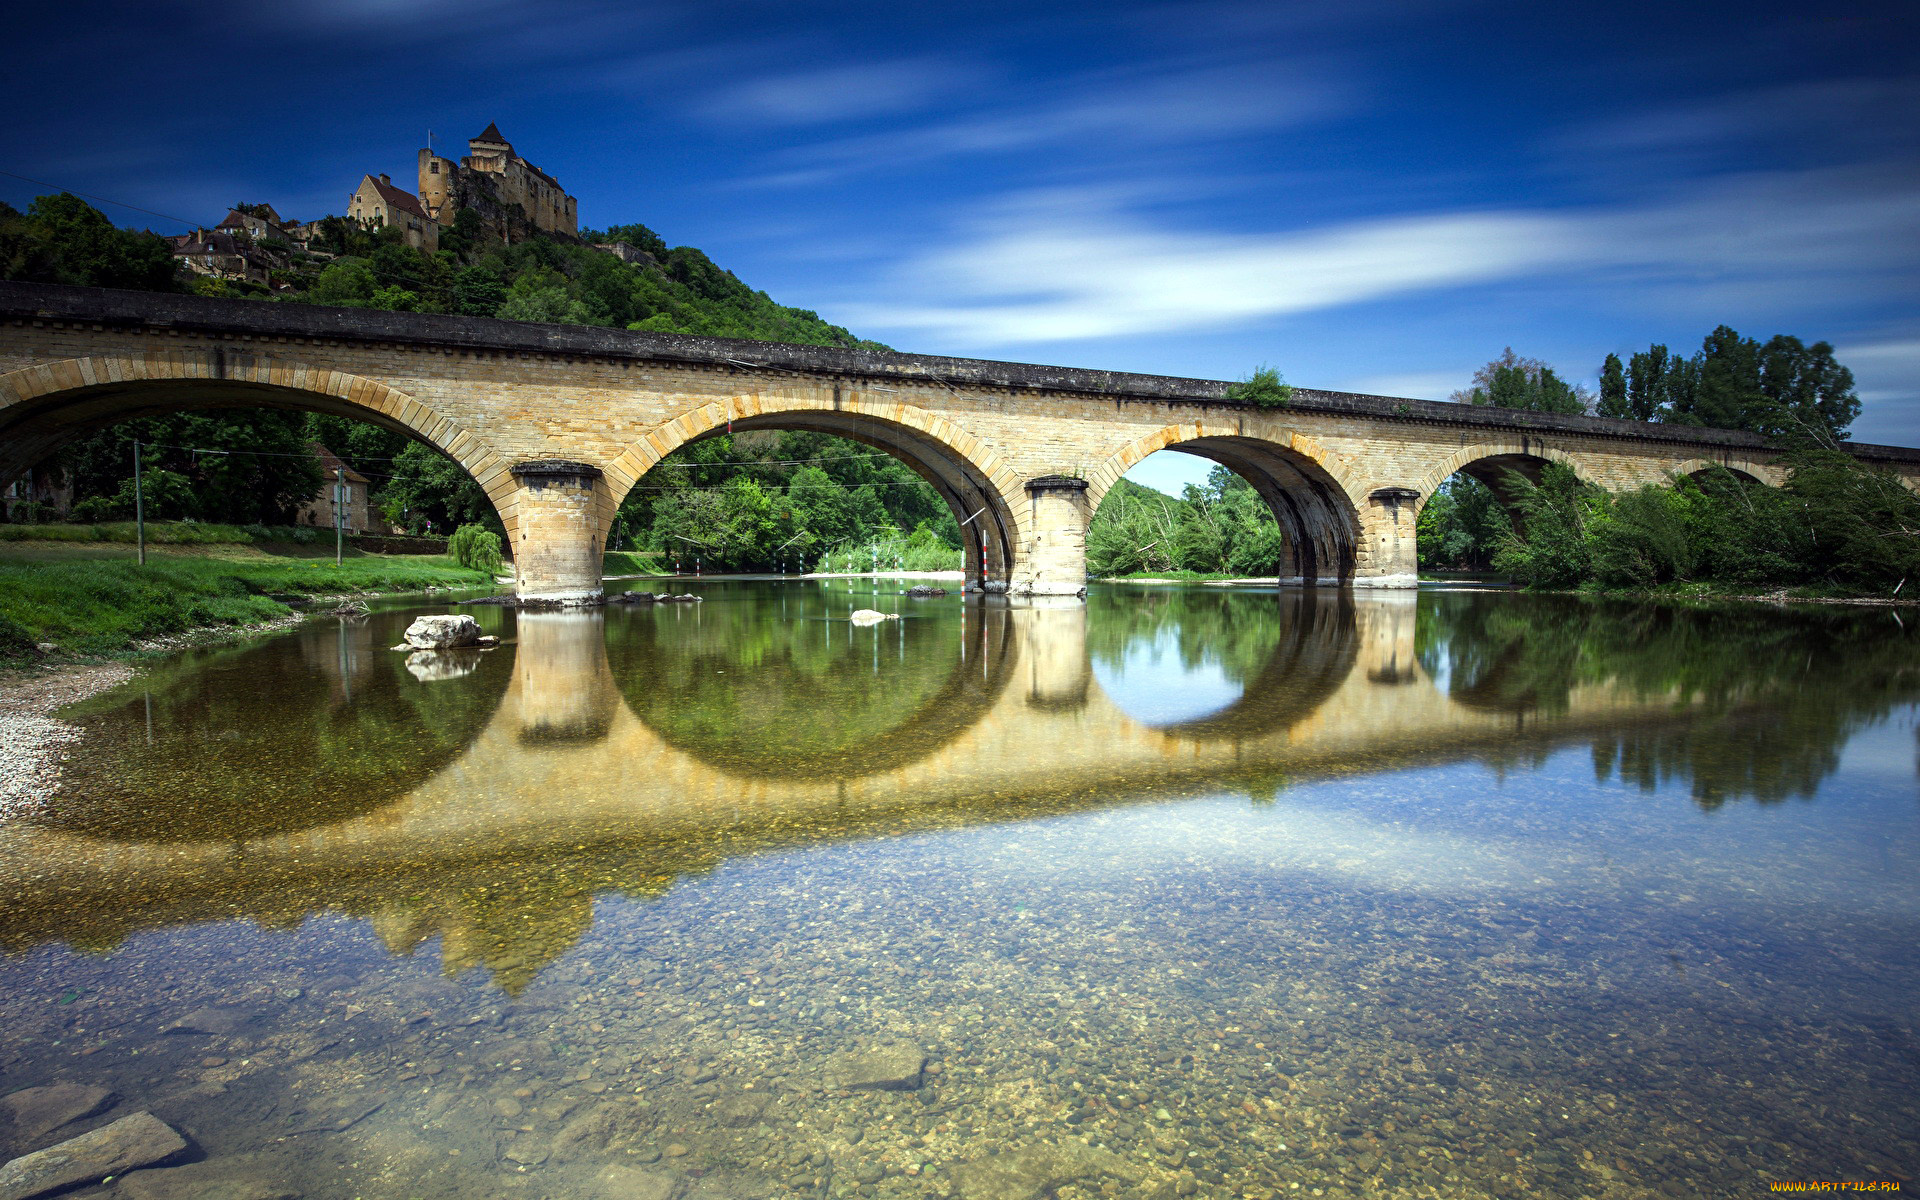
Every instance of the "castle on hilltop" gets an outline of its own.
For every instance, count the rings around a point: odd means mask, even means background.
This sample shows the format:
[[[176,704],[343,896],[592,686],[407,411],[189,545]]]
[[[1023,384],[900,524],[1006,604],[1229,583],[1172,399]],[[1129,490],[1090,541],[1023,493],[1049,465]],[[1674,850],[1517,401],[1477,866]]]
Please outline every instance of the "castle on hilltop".
[[[388,175],[366,175],[349,199],[348,217],[363,224],[400,228],[409,244],[429,251],[437,249],[440,229],[452,227],[461,209],[472,209],[491,233],[508,243],[522,241],[536,232],[571,238],[578,236],[577,202],[554,178],[520,157],[493,122],[467,144],[469,153],[457,161],[424,148],[418,152],[417,194],[394,185]]]

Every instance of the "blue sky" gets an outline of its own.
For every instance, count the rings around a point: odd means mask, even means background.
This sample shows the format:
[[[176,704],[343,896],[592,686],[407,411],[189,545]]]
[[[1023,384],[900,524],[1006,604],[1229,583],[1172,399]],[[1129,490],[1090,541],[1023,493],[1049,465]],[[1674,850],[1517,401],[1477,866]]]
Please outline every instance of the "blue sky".
[[[508,2],[504,0],[285,0],[271,4],[77,3],[14,8],[1,54],[12,118],[0,132],[0,169],[190,220],[216,220],[235,199],[264,199],[296,217],[339,211],[363,171],[408,178],[430,128],[443,151],[496,120],[519,150],[578,195],[584,224],[647,223],[673,244],[697,244],[754,286],[905,350],[1223,378],[1271,362],[1296,384],[1441,399],[1507,345],[1589,380],[1604,356],[1660,341],[1691,350],[1714,324],[1833,340],[1861,383],[1859,439],[1920,445],[1920,9],[1912,4],[1530,4],[1431,2],[948,5]],[[0,176],[0,197],[21,205],[41,188]],[[161,219],[109,208],[119,221],[172,228]]]

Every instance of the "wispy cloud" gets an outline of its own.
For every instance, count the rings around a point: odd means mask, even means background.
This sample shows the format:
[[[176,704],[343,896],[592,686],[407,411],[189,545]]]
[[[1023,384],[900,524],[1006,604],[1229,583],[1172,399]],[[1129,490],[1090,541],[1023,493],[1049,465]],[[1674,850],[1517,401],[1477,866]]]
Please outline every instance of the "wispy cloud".
[[[844,316],[866,328],[932,332],[955,343],[993,345],[1237,327],[1259,319],[1350,305],[1419,291],[1557,273],[1571,282],[1671,291],[1705,300],[1718,288],[1751,293],[1756,286],[1843,287],[1852,295],[1910,285],[1920,266],[1920,246],[1911,219],[1914,173],[1855,171],[1765,175],[1728,180],[1654,204],[1616,209],[1425,212],[1282,234],[1224,234],[1172,228],[1119,208],[1105,192],[1053,193],[996,208],[975,218],[945,247],[902,264],[889,281],[898,303],[857,306]]]
[[[979,80],[979,72],[955,62],[930,57],[834,67],[754,79],[731,85],[711,96],[701,108],[707,117],[730,123],[801,126],[914,112]]]
[[[901,274],[902,290],[923,296],[955,297],[959,303],[871,307],[852,318],[873,326],[935,331],[958,340],[997,344],[1226,327],[1264,316],[1332,307],[1408,290],[1490,279],[1542,264],[1562,241],[1557,221],[1522,214],[1465,213],[1356,224],[1298,234],[1236,235],[1167,230],[1065,193],[985,218],[958,244],[909,264]]]
[[[1257,66],[1220,65],[1089,75],[1067,80],[1049,92],[1025,95],[1014,103],[992,103],[952,117],[882,133],[825,141],[796,149],[781,168],[756,180],[773,184],[809,183],[863,169],[897,169],[909,163],[1065,147],[1080,155],[1109,156],[1155,145],[1191,145],[1306,123],[1344,111],[1351,102],[1354,86],[1320,67],[1303,64]]]

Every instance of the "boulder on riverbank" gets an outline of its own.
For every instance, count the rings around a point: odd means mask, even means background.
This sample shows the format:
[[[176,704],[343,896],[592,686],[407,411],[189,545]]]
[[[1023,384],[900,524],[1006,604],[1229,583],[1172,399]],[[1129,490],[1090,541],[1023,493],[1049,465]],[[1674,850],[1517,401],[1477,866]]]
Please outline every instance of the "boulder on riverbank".
[[[410,624],[404,634],[405,646],[395,648],[418,650],[442,650],[479,645],[482,637],[478,624],[473,617],[463,614],[420,616]]]

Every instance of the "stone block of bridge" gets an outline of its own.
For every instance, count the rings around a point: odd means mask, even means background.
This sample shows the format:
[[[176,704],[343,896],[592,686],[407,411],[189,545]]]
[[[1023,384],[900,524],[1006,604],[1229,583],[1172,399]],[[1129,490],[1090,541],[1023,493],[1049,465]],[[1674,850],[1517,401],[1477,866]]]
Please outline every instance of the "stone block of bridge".
[[[603,562],[598,497],[603,471],[590,464],[556,458],[518,463],[509,469],[518,486],[511,502],[514,518],[513,549],[517,595],[521,600],[568,606],[600,603],[603,598]]]

